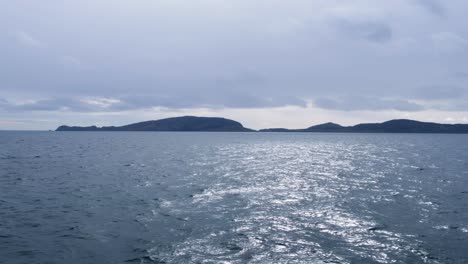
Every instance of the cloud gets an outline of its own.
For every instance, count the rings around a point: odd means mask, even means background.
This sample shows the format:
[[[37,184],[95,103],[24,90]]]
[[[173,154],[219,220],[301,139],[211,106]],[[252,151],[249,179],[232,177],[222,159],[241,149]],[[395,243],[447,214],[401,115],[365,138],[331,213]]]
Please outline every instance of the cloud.
[[[459,86],[447,85],[430,85],[428,86],[424,86],[419,88],[414,91],[414,97],[418,99],[431,100],[437,100],[458,99],[463,97],[467,94],[468,90],[463,88]]]
[[[0,32],[11,32],[0,36],[0,97],[5,98],[0,104],[4,116],[29,116],[34,114],[55,119],[81,116],[82,121],[91,116],[108,114],[114,118],[108,122],[120,122],[119,117],[130,111],[150,112],[153,108],[196,110],[202,108],[221,113],[242,109],[264,113],[272,109],[294,107],[306,111],[320,111],[321,116],[330,109],[367,109],[376,113],[409,114],[431,118],[430,109],[462,104],[466,96],[466,74],[451,74],[468,68],[468,32],[465,27],[468,20],[463,12],[468,8],[468,1],[418,0],[373,1],[369,0],[335,1],[324,0],[258,1],[237,0],[215,1],[121,1],[104,0],[51,3],[47,1],[0,1]],[[311,100],[323,108],[311,110]],[[358,119],[363,113],[354,112],[352,118]],[[344,114],[329,110],[333,115]]]
[[[76,69],[85,67],[82,61],[76,57],[67,55],[64,56],[61,56],[59,59],[59,63],[66,67],[70,68],[74,68]]]
[[[0,108],[6,111],[11,112],[39,111],[65,111],[71,109],[78,111],[82,111],[90,109],[83,104],[78,100],[69,99],[63,98],[58,99],[58,98],[55,99],[30,100],[23,102],[13,102],[5,100],[3,104],[0,105]]]
[[[447,111],[468,111],[468,100],[466,99],[455,100],[457,101],[448,102],[445,104],[446,105],[439,108],[435,108],[437,109]]]
[[[9,103],[8,102],[8,101],[2,98],[0,98],[0,109],[7,107]]]
[[[417,3],[431,13],[437,16],[441,17],[445,17],[446,15],[446,10],[444,6],[442,5],[440,1],[436,0],[416,0]]]
[[[56,98],[36,100],[28,100],[25,102],[18,102],[14,103],[0,98],[0,109],[10,112],[39,111],[59,111],[82,112],[112,112],[129,111],[154,108],[158,107],[172,109],[183,108],[187,109],[194,108],[223,109],[221,108],[261,108],[274,107],[293,106],[306,107],[307,103],[303,100],[291,97],[272,98],[233,93],[222,97],[205,95],[201,95],[197,98],[192,95],[175,97],[169,96],[140,96],[136,95],[132,96],[110,97],[87,97],[81,98],[77,97],[65,98]]]
[[[393,110],[413,112],[416,111],[421,111],[425,108],[418,104],[410,102],[405,100],[397,99],[390,99],[371,97],[364,97],[355,96],[351,97],[348,97],[336,99],[332,98],[319,98],[314,101],[314,105],[320,108],[332,110],[347,111],[357,111],[374,110],[378,111],[387,110]]]
[[[231,87],[229,88],[247,85],[249,86],[256,85],[262,85],[267,82],[267,78],[258,73],[254,71],[245,70],[239,72],[223,74],[217,77],[215,81],[217,85],[225,87]]]
[[[468,72],[460,71],[456,72],[455,72],[453,76],[457,78],[463,79],[467,79],[468,77]]]
[[[434,34],[432,34],[431,38],[434,46],[438,51],[443,52],[454,52],[467,51],[468,49],[468,39],[465,38],[453,32],[438,32]]]
[[[8,101],[4,99],[0,101],[0,109],[10,112],[25,112],[48,111],[61,111],[84,112],[92,112],[109,111],[113,110],[115,104],[119,104],[121,102],[115,99],[109,98],[53,98],[51,99],[31,100],[20,102],[14,102]]]
[[[381,44],[386,43],[392,40],[393,32],[390,26],[386,23],[378,21],[366,21],[343,19],[336,19],[334,23],[340,32],[352,37],[359,39],[363,39],[372,42]]]
[[[32,35],[24,31],[18,30],[19,31],[15,31],[13,34],[16,38],[19,44],[29,47],[40,48],[45,46],[45,43],[32,36]]]

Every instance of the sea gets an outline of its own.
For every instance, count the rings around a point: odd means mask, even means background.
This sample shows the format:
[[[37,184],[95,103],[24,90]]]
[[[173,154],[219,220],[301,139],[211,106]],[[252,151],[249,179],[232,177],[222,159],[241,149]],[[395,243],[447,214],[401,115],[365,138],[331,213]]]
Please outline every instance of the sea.
[[[29,263],[51,264],[122,263],[420,263],[468,263],[468,135],[425,134],[278,133],[158,132],[9,132],[0,132],[0,264]]]

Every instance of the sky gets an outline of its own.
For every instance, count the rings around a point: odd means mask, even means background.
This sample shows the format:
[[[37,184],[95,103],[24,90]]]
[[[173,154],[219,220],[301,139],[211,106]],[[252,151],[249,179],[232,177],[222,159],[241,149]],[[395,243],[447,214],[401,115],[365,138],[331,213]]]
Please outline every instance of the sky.
[[[379,122],[397,118],[403,118],[446,123],[468,123],[468,5],[466,0],[192,0],[124,0],[36,1],[0,1],[0,130],[49,130],[61,125],[118,125],[183,115],[230,117],[253,129],[277,127],[302,128],[329,121],[347,125],[365,122]]]

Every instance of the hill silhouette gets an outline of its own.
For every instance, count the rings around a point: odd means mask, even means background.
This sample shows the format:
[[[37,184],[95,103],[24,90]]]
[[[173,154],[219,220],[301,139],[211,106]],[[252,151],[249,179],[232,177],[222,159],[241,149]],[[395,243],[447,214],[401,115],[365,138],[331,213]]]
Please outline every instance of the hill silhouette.
[[[426,122],[404,119],[395,119],[397,120],[392,120],[381,123],[365,123],[352,126],[343,126],[333,123],[326,123],[309,127],[304,129],[285,129],[283,128],[263,129],[259,132],[340,132],[344,133],[348,132],[361,133],[468,133],[468,124],[445,124]]]
[[[205,117],[184,116],[140,122],[122,126],[109,126],[105,127],[89,126],[85,127],[73,126],[60,126],[55,131],[186,131],[227,132],[247,132],[256,131],[245,127],[239,122],[233,120],[217,117]],[[356,133],[454,133],[468,133],[468,124],[444,124],[403,119],[397,119],[379,123],[365,123],[352,126],[342,126],[338,124],[330,122],[313,126],[303,129],[271,128],[258,130],[258,132],[327,132]]]
[[[228,119],[216,117],[205,117],[184,116],[180,117],[176,117],[157,120],[147,121],[121,126],[117,127],[113,126],[103,127],[90,126],[86,127],[68,126],[61,126],[56,129],[56,131],[209,131],[242,132],[254,131],[253,130],[246,128],[240,123],[236,121]]]

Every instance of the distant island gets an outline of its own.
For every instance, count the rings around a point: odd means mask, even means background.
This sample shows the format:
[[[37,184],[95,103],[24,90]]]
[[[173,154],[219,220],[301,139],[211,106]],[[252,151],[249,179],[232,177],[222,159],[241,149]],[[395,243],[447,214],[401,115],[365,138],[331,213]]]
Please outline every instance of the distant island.
[[[85,127],[73,126],[60,126],[55,131],[178,131],[221,132],[254,132],[256,131],[245,127],[239,122],[233,120],[217,117],[207,117],[183,116],[142,122],[121,126],[107,126],[102,127],[92,126]],[[401,119],[387,121],[382,123],[365,123],[352,126],[343,126],[333,123],[326,123],[309,127],[304,129],[271,128],[258,130],[257,132],[329,132],[352,133],[450,133],[457,134],[468,133],[468,124],[444,124]]]
[[[116,126],[99,127],[95,126],[84,127],[72,126],[61,126],[56,129],[56,131],[187,131],[226,132],[249,132],[254,130],[246,128],[240,123],[236,121],[228,119],[216,117],[205,117],[184,116],[180,117],[176,117],[142,122],[116,127]]]
[[[343,126],[333,123],[326,123],[309,127],[304,129],[291,129],[279,128],[261,129],[260,132],[330,132],[353,133],[460,133],[468,133],[468,124],[445,124],[426,122],[404,119],[395,119],[397,120],[392,120],[381,123],[365,123],[352,126]]]

